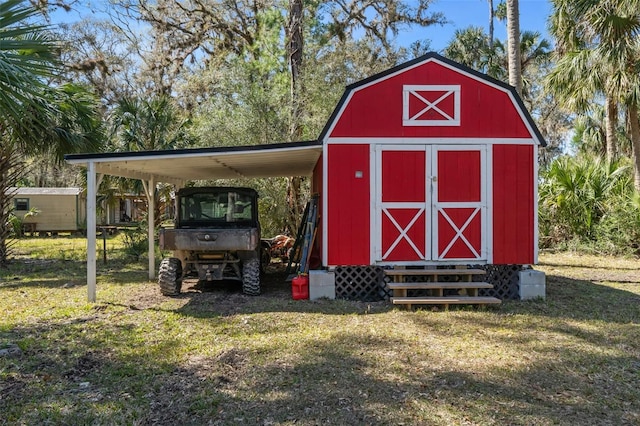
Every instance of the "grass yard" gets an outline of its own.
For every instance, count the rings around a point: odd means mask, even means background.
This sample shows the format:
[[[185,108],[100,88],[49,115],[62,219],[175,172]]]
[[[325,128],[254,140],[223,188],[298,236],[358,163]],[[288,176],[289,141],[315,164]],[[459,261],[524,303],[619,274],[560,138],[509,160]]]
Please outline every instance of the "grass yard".
[[[126,262],[118,237],[108,239],[108,264],[98,255],[98,304],[88,304],[85,281],[84,240],[71,238],[22,239],[17,245],[18,259],[0,273],[0,350],[13,348],[16,354],[0,356],[0,424],[139,425],[379,425],[640,425],[640,275],[638,259],[618,259],[562,254],[543,254],[538,269],[547,273],[547,301],[507,302],[495,309],[468,309],[401,311],[385,302],[369,303],[342,301],[294,301],[281,273],[273,271],[260,297],[246,297],[233,285],[203,287],[189,281],[180,298],[161,297],[155,283],[147,282],[146,261]]]

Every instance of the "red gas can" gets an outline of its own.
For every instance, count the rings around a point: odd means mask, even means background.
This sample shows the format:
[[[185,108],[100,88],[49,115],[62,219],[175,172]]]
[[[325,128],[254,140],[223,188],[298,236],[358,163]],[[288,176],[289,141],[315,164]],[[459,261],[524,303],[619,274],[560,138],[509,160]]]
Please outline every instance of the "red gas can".
[[[292,295],[294,300],[309,299],[309,277],[306,275],[300,275],[292,279]]]

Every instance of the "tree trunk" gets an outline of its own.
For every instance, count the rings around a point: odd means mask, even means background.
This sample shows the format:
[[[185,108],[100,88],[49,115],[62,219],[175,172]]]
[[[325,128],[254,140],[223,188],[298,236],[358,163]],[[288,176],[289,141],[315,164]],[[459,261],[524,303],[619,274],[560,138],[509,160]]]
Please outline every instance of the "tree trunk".
[[[507,8],[507,20],[508,54],[509,82],[516,90],[519,95],[522,96],[522,80],[520,44],[519,15],[519,11],[518,0],[507,0],[506,4]]]
[[[640,193],[640,117],[638,111],[638,103],[632,102],[629,107],[630,126],[634,165],[634,186],[636,191]]]
[[[290,141],[297,141],[301,140],[303,133],[302,118],[302,105],[301,101],[302,85],[300,78],[303,60],[303,33],[302,29],[303,7],[303,0],[290,0],[289,10],[288,37],[288,53],[291,76],[290,92],[291,100],[291,108]],[[288,223],[289,230],[293,236],[299,227],[304,206],[301,194],[301,177],[288,177],[287,196],[289,214]]]
[[[303,11],[302,0],[290,0],[290,14],[288,28],[289,34],[288,47],[289,63],[291,74],[291,81],[290,88],[293,107],[293,114],[291,125],[291,134],[296,138],[292,140],[298,140],[302,133],[302,127],[299,118],[298,110],[300,87],[300,76],[303,58],[303,46],[302,23]]]
[[[493,0],[488,0],[489,8],[489,47],[490,51],[493,51],[494,37],[494,22],[495,14],[493,4]]]
[[[607,95],[606,100],[605,132],[606,144],[605,142],[606,155],[607,161],[613,161],[617,155],[617,147],[616,132],[618,113],[617,102],[611,97]]]

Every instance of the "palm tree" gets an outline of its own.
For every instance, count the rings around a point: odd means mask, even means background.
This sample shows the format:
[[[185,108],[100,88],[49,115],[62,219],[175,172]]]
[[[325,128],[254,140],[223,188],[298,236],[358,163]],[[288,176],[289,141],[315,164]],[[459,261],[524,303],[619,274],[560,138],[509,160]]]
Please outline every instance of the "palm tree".
[[[588,114],[578,115],[575,120],[573,125],[574,133],[572,140],[572,144],[577,149],[579,153],[595,155],[601,157],[606,157],[606,132],[602,125],[605,121],[604,118],[606,109],[601,107],[596,109]]]
[[[65,153],[81,151],[92,151],[98,148],[102,139],[101,122],[96,117],[96,101],[84,91],[73,85],[50,87],[46,82],[54,77],[55,73],[61,66],[55,57],[56,43],[50,37],[46,27],[32,23],[40,13],[32,7],[23,5],[20,0],[10,0],[0,4],[0,177],[0,264],[5,263],[9,254],[7,241],[10,236],[8,217],[12,210],[10,189],[24,174],[23,162],[24,156],[36,154],[49,154],[61,162]]]
[[[545,108],[542,94],[544,77],[548,72],[552,51],[551,45],[547,40],[543,38],[539,32],[523,31],[520,38],[520,57],[521,65],[520,69],[521,75],[521,96],[530,111],[535,114],[539,113],[541,109]],[[543,117],[538,117],[540,124],[546,119]],[[505,62],[505,69],[508,67]]]
[[[638,105],[640,95],[640,0],[554,0],[554,9],[551,28],[558,41],[558,68],[550,78],[550,86],[570,103],[574,103],[580,108],[585,107],[585,103],[594,102],[593,96],[588,93],[600,93],[605,102],[607,117],[606,127],[608,157],[613,158],[616,150],[615,131],[619,105],[626,109],[629,120],[629,130],[634,160],[634,186],[640,192],[640,124],[638,114]]]
[[[118,103],[111,116],[116,145],[115,150],[122,151],[163,150],[186,147],[189,143],[190,139],[187,132],[188,120],[182,118],[173,100],[166,96],[158,96],[150,99],[122,98]]]
[[[520,48],[519,44],[520,40],[519,15],[519,9],[518,0],[507,0],[506,4],[507,10],[507,24],[508,54],[509,84],[516,88],[517,94],[522,95],[522,66],[520,56]]]
[[[493,0],[488,0],[489,12],[489,48],[493,50],[494,36],[494,24],[495,12],[493,4]]]
[[[571,141],[572,145],[577,149],[579,153],[596,155],[611,160],[607,155],[607,147],[605,123],[607,122],[605,117],[607,113],[605,105],[596,104],[587,113],[577,115],[573,123],[574,134]],[[631,158],[633,154],[631,148],[631,144],[627,133],[628,129],[625,123],[627,123],[626,117],[617,117],[618,124],[614,130],[617,144],[616,148],[619,155]]]
[[[499,40],[495,40],[491,46],[491,39],[482,28],[473,26],[462,30],[457,30],[453,39],[443,52],[445,56],[458,62],[497,79],[505,81],[508,77],[508,61],[503,43]],[[541,38],[541,34],[537,32],[524,31],[518,44],[520,49],[522,94],[525,99],[529,94],[527,89],[532,82],[527,80],[527,71],[533,69],[535,73],[534,65],[548,63],[551,53],[551,45],[546,39]]]
[[[111,116],[114,150],[119,151],[133,151],[164,150],[188,147],[193,142],[188,130],[189,121],[182,117],[173,100],[166,96],[157,96],[149,99],[124,98],[119,101]],[[154,191],[154,225],[159,225],[162,219],[159,200],[163,198],[168,199],[171,186],[156,186],[156,188],[145,188]],[[121,180],[118,185],[124,192],[131,191],[138,194],[142,192],[144,183],[139,180]],[[110,180],[105,180],[104,185],[114,185]],[[106,192],[111,188],[105,188]]]
[[[594,95],[598,95],[604,98],[605,108],[604,122],[605,136],[605,154],[610,161],[615,158],[617,153],[615,131],[618,113],[617,102],[612,95],[605,92],[606,77],[612,71],[597,50],[590,46],[590,41],[576,36],[578,24],[574,18],[567,20],[567,14],[576,12],[568,10],[566,3],[556,2],[556,13],[552,15],[551,28],[557,40],[556,57],[556,66],[549,74],[546,80],[546,84],[550,91],[556,95],[562,106],[569,110],[582,114],[592,113],[597,106],[594,100]]]
[[[22,123],[23,113],[29,113],[36,117],[46,110],[46,105],[40,102],[42,90],[46,87],[42,79],[51,75],[57,65],[53,52],[56,44],[49,38],[45,27],[37,25],[28,25],[23,23],[38,13],[34,9],[21,6],[22,1],[12,0],[0,4],[0,110],[2,114],[0,125],[3,137],[8,136],[7,132],[11,129],[14,141],[27,141],[28,137],[18,138],[32,133],[36,130]]]
[[[444,55],[449,58],[464,65],[503,81],[507,78],[506,57],[504,46],[499,40],[495,40],[491,44],[491,38],[486,34],[482,28],[473,26],[462,30],[456,30],[453,40],[449,44],[444,51]]]

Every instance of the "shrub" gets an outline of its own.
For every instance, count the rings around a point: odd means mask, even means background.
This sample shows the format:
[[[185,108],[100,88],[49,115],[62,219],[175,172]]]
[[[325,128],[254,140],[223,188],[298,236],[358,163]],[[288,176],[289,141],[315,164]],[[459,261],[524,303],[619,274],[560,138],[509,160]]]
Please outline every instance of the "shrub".
[[[540,201],[539,206],[540,244],[541,248],[560,248],[570,246],[582,245],[586,251],[597,251],[602,253],[619,254],[637,250],[639,217],[637,196],[634,192],[632,170],[627,159],[613,162],[609,162],[592,155],[584,154],[578,157],[564,156],[554,160],[546,170],[542,171],[539,192]]]
[[[124,253],[135,260],[139,260],[141,256],[147,253],[148,249],[148,237],[146,225],[142,223],[139,226],[133,229],[127,229],[122,231],[123,233],[122,239],[124,247]]]
[[[606,248],[606,253],[624,255],[632,254],[636,255],[640,254],[640,194],[634,194],[630,197],[618,197],[610,199],[608,205],[608,210],[596,228],[595,236],[599,247]]]

